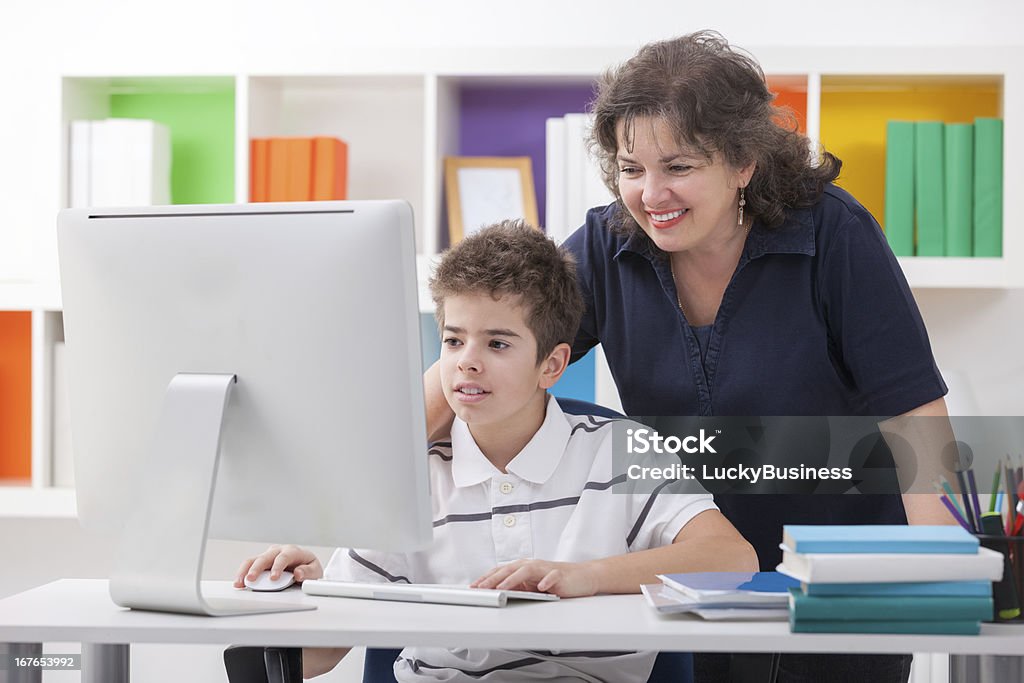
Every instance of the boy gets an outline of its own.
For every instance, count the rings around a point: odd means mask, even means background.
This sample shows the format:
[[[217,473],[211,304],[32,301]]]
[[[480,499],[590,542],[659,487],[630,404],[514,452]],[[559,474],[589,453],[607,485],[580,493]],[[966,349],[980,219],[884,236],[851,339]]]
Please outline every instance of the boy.
[[[753,550],[718,511],[709,495],[612,494],[611,421],[564,414],[547,392],[563,374],[583,308],[572,259],[542,234],[519,222],[502,222],[473,234],[445,253],[430,284],[442,337],[440,377],[445,398],[456,415],[450,443],[436,444],[429,450],[435,542],[422,553],[394,554],[339,548],[323,572],[315,555],[294,546],[274,547],[241,566],[235,585],[241,587],[243,578],[271,567],[273,577],[290,568],[298,581],[318,577],[351,581],[469,584],[477,587],[544,591],[565,597],[638,592],[640,584],[657,582],[656,573],[682,571],[757,571]],[[647,681],[656,653],[632,652],[596,657],[570,653],[424,648],[406,648],[394,666],[398,681],[478,681],[483,671],[492,671],[503,680],[582,680]],[[348,649],[304,650],[304,676],[314,676],[332,669]]]

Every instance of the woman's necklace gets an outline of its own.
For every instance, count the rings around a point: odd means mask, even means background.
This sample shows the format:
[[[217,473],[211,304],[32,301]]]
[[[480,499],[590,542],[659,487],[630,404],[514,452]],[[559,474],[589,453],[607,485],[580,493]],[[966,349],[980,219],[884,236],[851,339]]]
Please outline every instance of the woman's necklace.
[[[674,269],[674,264],[670,256],[669,260],[670,264],[670,273],[672,277],[678,307],[685,319],[686,313],[681,301],[679,294],[679,290]],[[750,224],[747,224],[744,228],[744,241],[750,230]]]

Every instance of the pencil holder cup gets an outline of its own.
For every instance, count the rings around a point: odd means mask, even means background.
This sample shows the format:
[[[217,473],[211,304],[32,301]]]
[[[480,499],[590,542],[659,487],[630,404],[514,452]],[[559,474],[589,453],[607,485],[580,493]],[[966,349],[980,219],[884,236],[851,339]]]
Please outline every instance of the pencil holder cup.
[[[1024,622],[1024,610],[1020,601],[1024,595],[1024,536],[1015,536],[980,534],[975,534],[982,546],[1004,554],[1004,568],[1002,580],[993,582],[993,591],[994,613],[991,619],[985,620],[996,622]]]

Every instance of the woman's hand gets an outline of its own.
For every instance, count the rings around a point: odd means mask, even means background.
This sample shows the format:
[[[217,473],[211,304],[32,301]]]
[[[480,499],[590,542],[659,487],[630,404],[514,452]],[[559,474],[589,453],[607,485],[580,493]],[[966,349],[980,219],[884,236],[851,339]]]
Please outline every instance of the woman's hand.
[[[585,562],[576,563],[539,560],[520,560],[496,567],[475,581],[470,587],[509,590],[520,590],[550,593],[564,598],[590,596],[598,593],[599,583],[598,571],[595,565]]]

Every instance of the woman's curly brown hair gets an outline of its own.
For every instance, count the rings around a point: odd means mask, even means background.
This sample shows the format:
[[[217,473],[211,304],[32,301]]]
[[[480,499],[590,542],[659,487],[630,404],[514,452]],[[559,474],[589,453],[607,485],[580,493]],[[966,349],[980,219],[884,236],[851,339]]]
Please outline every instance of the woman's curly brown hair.
[[[618,187],[618,128],[621,121],[627,150],[632,150],[636,118],[662,118],[673,130],[677,140],[687,148],[699,152],[710,161],[716,153],[733,168],[742,168],[754,161],[756,168],[745,193],[746,210],[770,228],[783,224],[786,209],[813,206],[826,185],[838,177],[842,161],[823,149],[818,163],[813,161],[808,139],[798,131],[795,115],[789,110],[775,106],[760,66],[751,56],[732,47],[718,32],[703,31],[647,45],[623,64],[606,72],[599,80],[591,109],[595,118],[590,141],[591,152],[599,159],[605,183],[619,201],[620,230],[628,234],[641,231],[623,204]]]

